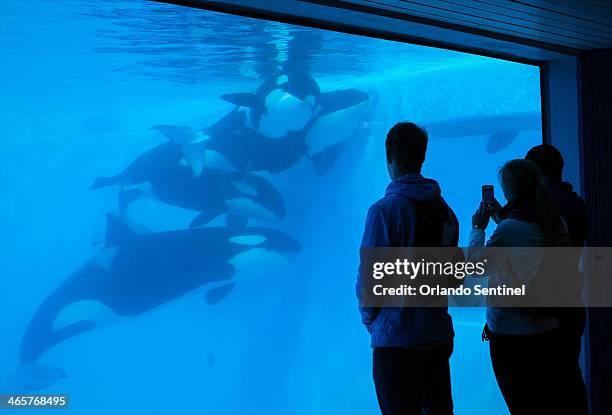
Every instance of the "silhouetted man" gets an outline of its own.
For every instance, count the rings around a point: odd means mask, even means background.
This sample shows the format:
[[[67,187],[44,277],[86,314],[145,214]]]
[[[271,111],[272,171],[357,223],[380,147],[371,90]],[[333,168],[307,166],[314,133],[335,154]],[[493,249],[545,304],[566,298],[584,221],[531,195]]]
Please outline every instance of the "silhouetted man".
[[[424,409],[427,414],[444,415],[453,413],[451,390],[449,359],[452,353],[454,333],[451,319],[446,307],[434,308],[384,308],[360,307],[362,320],[371,335],[371,345],[373,349],[373,374],[378,401],[383,415],[421,415]],[[362,243],[362,247],[458,246],[458,223],[454,213],[441,196],[440,187],[436,181],[425,178],[420,174],[427,147],[428,137],[425,131],[413,123],[404,122],[396,124],[388,133],[386,140],[386,162],[391,181],[386,190],[384,197],[371,206],[368,211]],[[358,296],[360,290],[358,277]]]
[[[588,223],[585,203],[579,195],[573,191],[572,184],[562,181],[562,173],[564,165],[564,161],[561,154],[554,146],[547,144],[543,144],[534,147],[528,151],[525,158],[535,163],[539,167],[542,172],[554,202],[567,225],[570,234],[576,246],[583,247],[586,240]]]
[[[537,164],[542,172],[554,202],[565,222],[575,246],[580,247],[584,246],[587,234],[588,219],[585,203],[579,195],[574,192],[571,183],[561,181],[564,162],[561,154],[553,145],[543,144],[534,147],[528,151],[525,158]],[[564,386],[563,390],[558,391],[560,399],[566,398],[567,403],[567,414],[586,414],[588,409],[586,391],[579,363],[581,347],[581,339],[585,326],[585,313],[583,308],[563,308],[558,311],[559,325],[561,336],[561,344],[559,345],[560,365]]]

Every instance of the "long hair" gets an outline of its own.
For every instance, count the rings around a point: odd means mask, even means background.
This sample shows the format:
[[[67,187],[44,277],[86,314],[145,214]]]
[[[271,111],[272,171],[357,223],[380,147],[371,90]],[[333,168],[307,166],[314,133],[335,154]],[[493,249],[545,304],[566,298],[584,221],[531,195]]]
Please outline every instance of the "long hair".
[[[561,218],[551,198],[549,191],[544,182],[543,174],[535,163],[524,159],[517,159],[507,162],[500,170],[500,180],[507,198],[510,203],[515,203],[521,201],[535,207],[537,222],[543,232],[545,241],[545,245],[553,245],[557,238],[561,225]]]

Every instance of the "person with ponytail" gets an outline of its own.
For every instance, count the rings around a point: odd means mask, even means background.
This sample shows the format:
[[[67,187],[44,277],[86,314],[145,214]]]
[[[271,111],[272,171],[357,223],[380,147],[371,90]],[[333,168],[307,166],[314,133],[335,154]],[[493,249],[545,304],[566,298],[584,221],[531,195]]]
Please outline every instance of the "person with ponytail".
[[[582,414],[577,410],[572,410],[569,404],[571,397],[559,396],[562,388],[558,349],[561,338],[559,331],[559,321],[554,312],[514,307],[487,307],[486,323],[483,339],[489,340],[492,364],[496,379],[511,415],[534,414]],[[496,211],[482,203],[473,216],[469,247],[536,247],[559,246],[560,240],[567,233],[564,222],[554,204],[538,166],[529,160],[518,159],[507,162],[500,170],[499,175],[502,189],[508,203]],[[514,265],[514,270],[528,286],[539,276],[539,260],[520,257]],[[507,268],[491,271],[489,277],[501,282],[510,279]],[[485,245],[485,230],[492,215],[496,218],[497,226]]]

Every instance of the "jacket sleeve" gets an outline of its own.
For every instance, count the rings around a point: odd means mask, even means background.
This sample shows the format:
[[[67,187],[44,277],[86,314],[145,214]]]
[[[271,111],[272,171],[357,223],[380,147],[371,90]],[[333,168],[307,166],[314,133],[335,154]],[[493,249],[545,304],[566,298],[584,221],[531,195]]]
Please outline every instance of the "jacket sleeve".
[[[469,244],[469,248],[474,252],[478,252],[477,248],[488,247],[500,246],[504,246],[505,226],[502,221],[496,228],[491,235],[488,241],[487,240],[485,244],[485,230],[478,228],[472,228],[470,233]]]
[[[511,231],[511,228],[508,227],[506,222],[502,221],[497,226],[486,243],[486,247],[505,247],[510,246],[508,239],[508,231]],[[483,232],[483,238],[484,236],[484,230]]]
[[[485,230],[478,228],[471,228],[470,235],[468,247],[466,251],[466,259],[470,261],[477,261],[481,258],[484,253],[485,241]]]
[[[389,236],[387,223],[383,214],[377,206],[373,205],[369,210],[367,215],[364,232],[361,245],[361,248],[374,247],[386,247],[391,245]],[[363,307],[361,304],[361,273],[360,275],[361,263],[357,274],[356,292],[359,305],[359,309],[363,323],[369,331],[372,323],[376,318],[380,310],[378,307]]]
[[[507,235],[508,232],[506,224],[503,220],[497,226],[489,238],[485,243],[485,231],[479,228],[473,228],[470,233],[469,245],[466,251],[466,259],[473,262],[482,260],[486,254],[489,259],[494,259],[491,257],[497,253],[493,250],[486,250],[486,248],[508,246]]]

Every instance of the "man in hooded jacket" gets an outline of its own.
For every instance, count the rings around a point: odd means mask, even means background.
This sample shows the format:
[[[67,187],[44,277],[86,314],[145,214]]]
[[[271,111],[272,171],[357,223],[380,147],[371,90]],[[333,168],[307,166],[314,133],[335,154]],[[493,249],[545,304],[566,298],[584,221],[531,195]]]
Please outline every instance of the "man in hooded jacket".
[[[373,374],[379,406],[383,415],[419,415],[424,411],[429,414],[446,415],[453,413],[449,360],[453,350],[454,329],[446,307],[426,308],[364,307],[360,301],[360,311],[363,322],[371,336],[371,346],[373,350]],[[455,214],[442,197],[438,182],[421,176],[421,168],[425,159],[428,139],[427,132],[413,123],[401,122],[392,127],[386,138],[386,160],[391,181],[383,197],[371,206],[368,212],[361,247],[457,247],[459,227]],[[361,284],[358,276],[357,293],[360,297]]]

